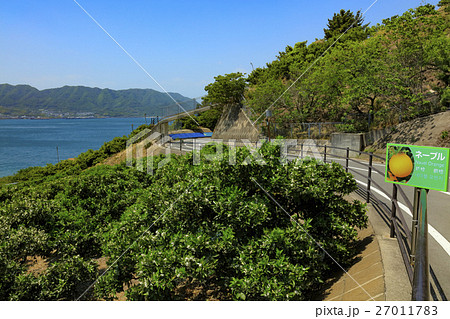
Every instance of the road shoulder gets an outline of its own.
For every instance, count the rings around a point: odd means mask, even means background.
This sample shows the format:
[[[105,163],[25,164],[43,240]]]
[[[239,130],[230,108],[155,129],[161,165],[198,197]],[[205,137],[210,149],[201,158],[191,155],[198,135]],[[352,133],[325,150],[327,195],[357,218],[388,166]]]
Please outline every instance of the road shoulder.
[[[380,301],[411,301],[411,287],[401,255],[397,240],[389,237],[389,228],[385,221],[382,219],[373,206],[370,203],[367,207],[369,222],[367,229],[358,230],[359,248],[359,252],[355,259],[355,263],[347,269],[346,273],[338,274],[329,285],[324,294],[323,301],[367,301],[371,300]],[[353,194],[347,199],[352,200],[356,199],[361,200],[356,194]]]

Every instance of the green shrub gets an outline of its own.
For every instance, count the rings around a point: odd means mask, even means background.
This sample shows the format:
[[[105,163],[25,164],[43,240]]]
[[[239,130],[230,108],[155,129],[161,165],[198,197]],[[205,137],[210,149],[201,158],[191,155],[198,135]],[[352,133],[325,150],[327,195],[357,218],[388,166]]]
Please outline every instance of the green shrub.
[[[0,300],[10,300],[10,295],[13,290],[13,286],[15,282],[17,277],[24,271],[23,265],[16,261],[10,259],[0,252]]]
[[[127,216],[114,224],[102,246],[112,264],[128,247],[127,252],[102,279],[97,288],[98,297],[110,298],[123,289],[123,284],[132,286],[126,292],[128,299],[136,300],[220,299],[273,300],[309,300],[320,283],[326,280],[328,271],[337,266],[320,249],[305,230],[327,250],[341,264],[348,264],[354,255],[353,244],[357,235],[355,227],[365,227],[367,221],[364,206],[358,202],[349,203],[342,197],[356,189],[356,182],[337,164],[325,164],[312,160],[296,163],[281,164],[279,155],[280,147],[267,144],[260,151],[266,165],[247,160],[251,153],[246,149],[238,149],[236,153],[236,165],[229,165],[228,158],[229,150],[223,146],[224,158],[207,162],[207,156],[215,153],[218,145],[208,145],[199,156],[203,159],[198,167],[192,165],[192,153],[185,156],[174,156],[170,162],[156,171],[153,184],[147,189],[151,200],[134,205],[127,212]],[[292,216],[288,216],[278,205],[271,201],[253,179],[262,185]],[[132,285],[133,279],[139,280],[138,284]],[[152,229],[144,233],[150,224]]]
[[[336,265],[323,252],[315,240],[342,265],[348,265],[354,255],[355,227],[364,227],[367,220],[364,207],[360,202],[349,203],[342,197],[356,189],[356,182],[337,164],[327,164],[314,160],[287,162],[280,159],[280,145],[265,143],[256,155],[246,148],[239,148],[235,152],[235,165],[230,165],[229,159],[234,152],[224,145],[210,144],[197,155],[172,156],[161,168],[157,164],[167,160],[166,155],[154,158],[155,169],[153,176],[123,165],[94,167],[72,176],[56,175],[39,183],[13,185],[1,190],[0,217],[0,266],[3,291],[0,296],[4,300],[68,300],[76,298],[95,280],[96,270],[91,258],[106,257],[111,268],[98,282],[87,298],[112,299],[128,285],[127,298],[134,300],[183,300],[187,299],[254,300],[309,300]],[[51,261],[48,269],[38,275],[26,273],[25,257],[37,255]],[[194,156],[201,158],[200,165],[193,165]],[[222,148],[223,156],[214,156]],[[277,203],[267,196],[266,190]]]
[[[80,296],[85,290],[95,279],[97,274],[95,262],[83,260],[80,256],[73,256],[64,258],[52,263],[49,267],[43,274],[36,276],[29,274],[22,274],[17,277],[12,289],[10,300],[74,300]]]
[[[116,137],[112,140],[103,144],[99,150],[99,153],[103,154],[107,156],[110,156],[114,154],[118,153],[126,148],[126,142],[128,138],[124,136],[122,137]]]

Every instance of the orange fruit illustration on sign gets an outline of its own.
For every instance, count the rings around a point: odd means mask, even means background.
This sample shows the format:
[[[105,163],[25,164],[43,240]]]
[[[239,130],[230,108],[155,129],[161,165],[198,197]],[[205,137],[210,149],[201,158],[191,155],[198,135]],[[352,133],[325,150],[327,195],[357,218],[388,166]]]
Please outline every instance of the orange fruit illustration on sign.
[[[413,163],[411,159],[407,154],[401,152],[392,156],[389,161],[389,167],[390,171],[394,176],[399,177],[406,177],[412,173],[413,169]]]
[[[390,172],[388,172],[388,175],[387,180],[392,181],[397,181],[397,178]]]

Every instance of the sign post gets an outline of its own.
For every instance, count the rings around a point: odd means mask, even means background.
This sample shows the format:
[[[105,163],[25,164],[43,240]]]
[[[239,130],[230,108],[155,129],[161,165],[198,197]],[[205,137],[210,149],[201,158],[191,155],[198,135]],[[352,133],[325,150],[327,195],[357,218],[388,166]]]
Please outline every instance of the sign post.
[[[450,149],[446,148],[420,146],[412,145],[394,144],[388,143],[386,157],[385,181],[391,183],[416,187],[414,188],[414,205],[413,209],[411,247],[410,262],[414,267],[412,300],[429,300],[430,291],[429,284],[428,244],[427,203],[427,194],[429,189],[447,192],[448,186]]]
[[[427,194],[428,190],[415,188],[415,193],[417,193],[418,201],[418,206],[414,208],[415,214],[417,216],[417,220],[415,229],[415,242],[413,254],[419,257],[414,259],[413,288],[412,293],[412,300],[421,300],[428,301],[430,294],[429,273],[428,250],[428,233],[427,210]]]

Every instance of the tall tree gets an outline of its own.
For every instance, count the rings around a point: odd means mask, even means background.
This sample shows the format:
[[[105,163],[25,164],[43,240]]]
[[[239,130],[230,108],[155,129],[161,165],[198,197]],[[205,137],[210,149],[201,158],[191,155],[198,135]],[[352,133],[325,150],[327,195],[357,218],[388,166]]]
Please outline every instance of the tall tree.
[[[345,48],[340,48],[332,52],[328,60],[337,67],[345,71],[343,77],[340,79],[343,86],[341,104],[343,106],[347,106],[349,110],[355,112],[360,115],[367,114],[367,127],[370,128],[377,105],[377,101],[393,95],[395,90],[401,86],[401,82],[397,77],[397,73],[393,71],[388,50],[380,38],[376,36],[369,39],[362,45],[358,43],[353,43]],[[359,126],[358,129],[366,129],[365,125],[358,121]]]
[[[246,81],[243,74],[239,72],[224,75],[220,75],[215,77],[215,82],[208,84],[204,89],[209,93],[203,99],[204,104],[215,104],[219,106],[234,105],[241,104],[244,97],[244,92],[246,85]]]
[[[346,11],[342,8],[339,13],[335,13],[332,19],[328,19],[327,28],[324,29],[325,37],[326,40],[335,37],[339,36],[347,30],[350,29],[358,29],[363,31],[367,28],[368,24],[363,25],[364,19],[360,11],[355,14],[349,10]]]
[[[281,80],[271,78],[252,89],[248,90],[247,95],[247,102],[253,112],[254,120],[260,118],[260,115],[270,108],[276,120],[280,122],[287,119],[282,116],[290,113],[292,98],[289,92],[285,92],[287,88]],[[293,119],[291,115],[289,119]]]
[[[448,22],[444,14],[439,14],[432,5],[425,5],[407,11],[403,15],[384,20],[379,32],[387,34],[386,39],[390,42],[389,46],[393,48],[391,55],[397,63],[396,71],[403,80],[403,86],[408,89],[408,114],[404,115],[412,118],[416,116],[428,114],[439,110],[445,103],[432,103],[426,98],[431,88],[442,97],[448,84],[449,70]]]
[[[450,13],[450,0],[440,0],[439,4],[438,2],[438,7],[443,8],[444,11],[448,13],[449,11]]]

